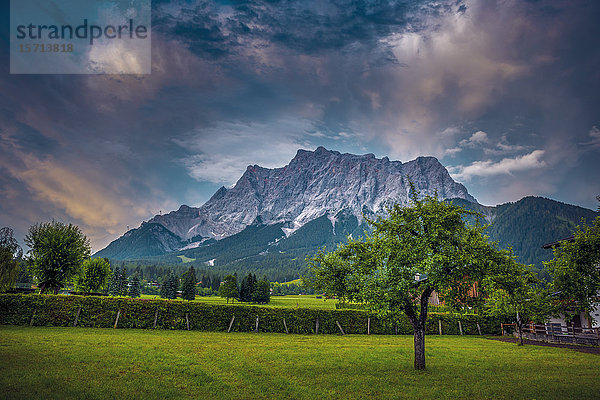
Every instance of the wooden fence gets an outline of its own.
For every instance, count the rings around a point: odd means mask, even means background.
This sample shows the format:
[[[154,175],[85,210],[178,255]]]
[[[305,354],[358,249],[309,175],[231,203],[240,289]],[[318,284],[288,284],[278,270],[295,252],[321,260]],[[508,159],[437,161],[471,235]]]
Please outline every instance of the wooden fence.
[[[586,328],[564,325],[556,323],[538,324],[531,323],[524,326],[523,331],[523,337],[531,340],[535,340],[559,343],[565,343],[582,344],[600,346],[600,328]],[[513,333],[516,333],[516,327],[514,323],[512,324],[501,324],[502,335],[509,333],[508,330],[512,330]]]

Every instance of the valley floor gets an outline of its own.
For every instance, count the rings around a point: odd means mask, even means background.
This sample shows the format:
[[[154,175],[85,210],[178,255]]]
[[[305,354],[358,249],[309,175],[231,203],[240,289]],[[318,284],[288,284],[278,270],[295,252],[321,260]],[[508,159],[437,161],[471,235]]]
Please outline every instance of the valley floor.
[[[427,371],[416,372],[413,368],[412,336],[320,335],[301,335],[164,331],[0,326],[0,384],[3,389],[0,397],[10,399],[37,398],[141,399],[192,398],[220,399],[273,398],[300,399],[389,399],[393,398],[436,399],[490,399],[538,398],[551,399],[569,398],[586,399],[598,398],[600,391],[600,356],[559,348],[536,346],[523,346],[471,336],[427,336]]]

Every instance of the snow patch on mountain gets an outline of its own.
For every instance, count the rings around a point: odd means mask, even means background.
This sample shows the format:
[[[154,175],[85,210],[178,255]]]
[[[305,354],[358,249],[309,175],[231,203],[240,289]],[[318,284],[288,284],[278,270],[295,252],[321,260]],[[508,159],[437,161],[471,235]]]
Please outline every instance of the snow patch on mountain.
[[[406,206],[409,202],[409,178],[421,194],[437,195],[439,199],[460,198],[472,202],[476,202],[463,185],[454,181],[444,166],[434,157],[420,157],[409,162],[391,161],[386,157],[379,159],[372,154],[363,155],[345,154],[319,147],[315,151],[299,150],[289,164],[281,168],[269,169],[255,165],[249,166],[235,185],[229,189],[222,187],[205,204],[198,208],[184,206],[168,214],[155,216],[150,222],[158,223],[185,240],[198,235],[219,239],[238,233],[259,218],[262,224],[286,223],[282,229],[287,237],[307,223],[327,213],[335,230],[335,214],[332,210],[349,210],[358,218],[359,222],[363,220],[363,212],[380,214],[396,202]]]

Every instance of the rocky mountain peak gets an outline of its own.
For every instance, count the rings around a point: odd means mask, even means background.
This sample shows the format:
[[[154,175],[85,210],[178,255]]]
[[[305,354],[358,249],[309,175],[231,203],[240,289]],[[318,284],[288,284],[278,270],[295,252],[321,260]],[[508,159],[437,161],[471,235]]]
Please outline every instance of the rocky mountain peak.
[[[328,150],[321,146],[313,151],[300,149],[287,166],[271,169],[251,164],[231,189],[222,187],[205,204],[198,208],[186,207],[166,215],[154,217],[151,221],[161,224],[184,239],[199,236],[220,239],[238,233],[258,219],[265,224],[283,223],[286,231],[291,233],[308,222],[326,214],[332,216],[343,210],[347,210],[361,220],[364,210],[375,213],[385,212],[385,208],[395,203],[408,204],[409,188],[407,177],[411,179],[422,194],[436,194],[441,198],[460,198],[472,202],[476,202],[463,185],[454,182],[442,164],[435,157],[420,157],[410,162],[391,161],[386,157],[379,159],[372,154],[358,155]]]

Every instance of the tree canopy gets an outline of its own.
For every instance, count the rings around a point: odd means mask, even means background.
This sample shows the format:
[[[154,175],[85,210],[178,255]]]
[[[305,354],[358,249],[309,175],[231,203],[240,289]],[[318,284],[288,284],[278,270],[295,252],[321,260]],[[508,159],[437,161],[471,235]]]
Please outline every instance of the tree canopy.
[[[30,248],[27,259],[29,270],[39,282],[40,292],[44,293],[48,288],[56,293],[79,273],[84,260],[89,258],[91,250],[89,241],[77,226],[71,224],[67,225],[56,221],[40,223],[31,226],[25,238],[25,242]]]
[[[594,221],[592,226],[583,225],[577,226],[573,241],[564,241],[554,248],[554,259],[544,263],[552,278],[551,286],[556,298],[561,304],[564,311],[569,311],[573,313],[590,312],[598,298],[600,291],[600,215]]]
[[[185,300],[194,300],[196,295],[196,282],[197,280],[194,268],[192,265],[187,272],[183,274],[182,293],[182,298]]]
[[[14,238],[12,228],[5,227],[0,229],[0,292],[1,292],[14,287],[19,273],[19,262],[22,258],[23,252],[16,239]]]
[[[218,292],[220,297],[226,298],[228,303],[230,298],[233,299],[237,298],[239,294],[237,284],[237,277],[234,275],[227,275],[220,286]]]
[[[83,262],[82,269],[75,279],[75,286],[77,290],[84,292],[99,292],[106,287],[111,271],[110,264],[107,258],[94,258],[92,259],[87,259]]]
[[[409,319],[414,329],[415,356],[414,365],[416,369],[425,369],[425,325],[428,309],[428,300],[434,291],[449,305],[459,309],[469,306],[478,306],[479,282],[494,269],[494,264],[507,255],[498,249],[497,245],[489,242],[482,232],[484,228],[479,222],[479,215],[451,203],[440,201],[431,195],[420,198],[411,182],[411,205],[407,207],[395,205],[387,210],[388,217],[369,222],[375,229],[362,240],[349,239],[347,243],[328,253],[322,251],[309,260],[309,275],[304,279],[316,288],[352,301],[363,302],[375,312],[394,317],[403,312]],[[466,223],[467,217],[475,217],[476,224]]]
[[[517,263],[511,255],[497,261],[494,275],[490,275],[484,278],[482,283],[487,290],[488,296],[486,300],[485,309],[486,314],[503,319],[515,320],[519,340],[518,344],[523,345],[523,328],[528,322],[544,323],[554,311],[549,295],[548,289],[542,285],[542,281],[538,278],[530,266],[527,266]]]

